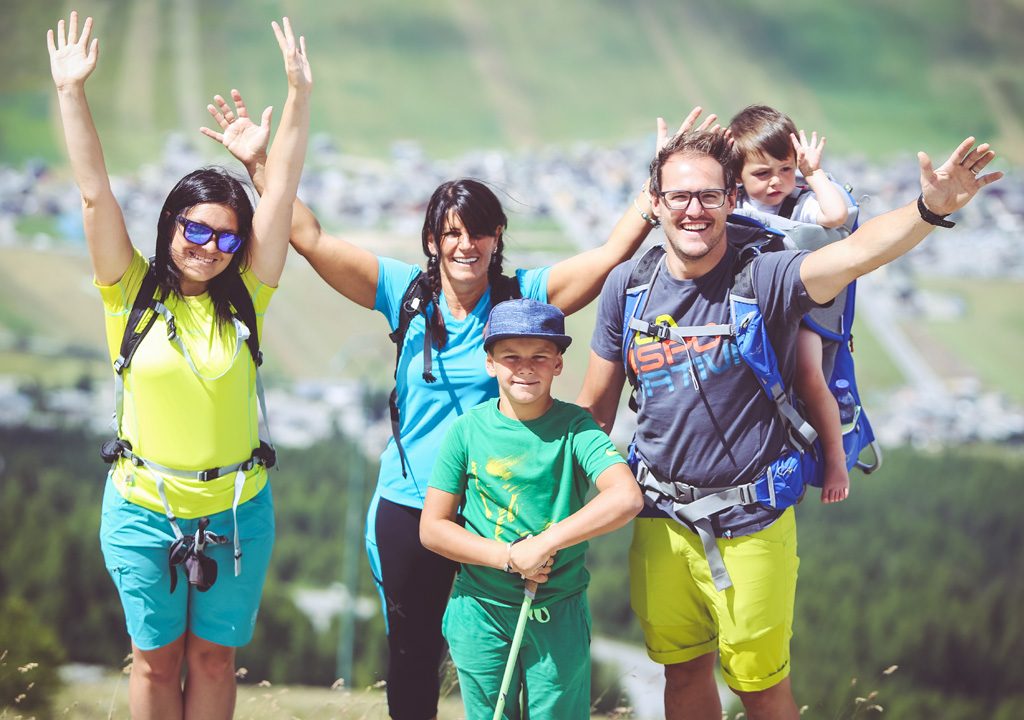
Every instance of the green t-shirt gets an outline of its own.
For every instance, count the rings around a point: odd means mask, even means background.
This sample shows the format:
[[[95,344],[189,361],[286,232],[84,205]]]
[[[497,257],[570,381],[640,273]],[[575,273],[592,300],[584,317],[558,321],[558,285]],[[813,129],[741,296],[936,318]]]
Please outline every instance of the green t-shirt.
[[[483,537],[507,543],[527,534],[536,534],[571,515],[583,506],[590,486],[607,467],[625,461],[588,412],[575,405],[557,400],[542,417],[521,423],[500,413],[497,399],[476,406],[457,419],[446,435],[434,466],[430,486],[462,497],[461,508],[467,530]],[[514,607],[522,603],[523,581],[519,576],[484,566],[465,564],[455,580],[456,589],[484,600]],[[585,590],[590,578],[584,564],[585,542],[559,551],[549,580],[538,588],[535,605],[540,607]]]

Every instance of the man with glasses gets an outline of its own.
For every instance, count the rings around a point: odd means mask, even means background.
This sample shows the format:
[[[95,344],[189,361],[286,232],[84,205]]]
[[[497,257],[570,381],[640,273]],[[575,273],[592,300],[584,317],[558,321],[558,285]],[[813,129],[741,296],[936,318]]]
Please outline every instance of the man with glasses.
[[[737,279],[738,251],[727,239],[737,229],[726,224],[737,195],[729,141],[713,133],[681,133],[660,150],[650,167],[651,224],[659,223],[665,231],[664,255],[650,277],[640,321],[669,327],[652,334],[623,335],[627,300],[637,259],[613,269],[602,291],[588,370],[578,404],[589,409],[606,432],[611,430],[627,371],[636,383],[638,404],[635,449],[647,506],[635,522],[630,559],[632,605],[640,620],[651,659],[666,666],[666,719],[720,720],[722,712],[713,673],[717,651],[726,683],[739,695],[751,720],[797,719],[798,711],[791,692],[789,651],[798,562],[793,507],[781,510],[745,498],[696,521],[686,521],[686,505],[728,493],[778,472],[782,458],[797,458],[781,415],[739,355],[732,333],[729,298]],[[918,201],[869,221],[850,237],[814,252],[782,251],[761,254],[749,264],[749,279],[786,388],[792,387],[797,333],[802,315],[831,300],[854,279],[898,257],[917,245],[935,226],[952,227],[944,217],[966,205],[981,187],[1002,177],[1002,172],[976,176],[995,157],[986,143],[976,147],[969,137],[937,171],[923,152],[919,154],[922,193]],[[651,498],[668,487],[677,493],[668,506]],[[670,519],[665,507],[683,508],[681,519]],[[705,326],[726,328],[720,332],[705,332]]]

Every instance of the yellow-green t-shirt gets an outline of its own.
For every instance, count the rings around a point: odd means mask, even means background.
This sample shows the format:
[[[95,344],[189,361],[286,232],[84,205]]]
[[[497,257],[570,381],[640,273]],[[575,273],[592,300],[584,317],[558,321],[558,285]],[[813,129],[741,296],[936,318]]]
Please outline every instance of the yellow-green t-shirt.
[[[120,436],[131,443],[133,452],[150,461],[181,471],[199,471],[246,461],[259,443],[257,401],[255,387],[255,364],[245,344],[236,353],[237,337],[233,323],[218,324],[209,293],[181,298],[172,294],[163,302],[174,316],[177,331],[199,373],[194,372],[177,346],[168,341],[164,317],[158,316],[123,375],[124,397]],[[189,480],[163,474],[168,504],[177,517],[193,518],[226,510],[233,504],[234,474],[208,481]],[[112,364],[117,359],[132,305],[149,265],[138,249],[120,281],[108,287],[95,282],[104,303],[107,342]],[[151,470],[121,458],[111,474],[116,487],[126,500],[159,512],[165,511]],[[263,316],[275,289],[260,282],[250,270],[241,275],[252,298],[260,334]],[[258,465],[248,472],[240,503],[254,497],[266,484],[266,469]]]

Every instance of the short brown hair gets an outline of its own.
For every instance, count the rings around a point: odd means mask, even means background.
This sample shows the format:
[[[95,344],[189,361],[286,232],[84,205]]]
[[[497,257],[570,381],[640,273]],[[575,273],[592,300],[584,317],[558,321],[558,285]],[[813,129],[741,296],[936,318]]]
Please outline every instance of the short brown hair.
[[[731,191],[734,187],[736,180],[736,173],[734,169],[732,143],[720,132],[701,131],[681,133],[672,138],[657,154],[650,164],[650,191],[654,196],[661,193],[661,171],[666,162],[672,157],[677,155],[698,157],[705,156],[714,159],[723,169],[725,189]]]
[[[745,162],[754,155],[764,155],[783,161],[793,156],[794,150],[790,135],[797,135],[797,129],[791,118],[769,106],[761,105],[750,105],[731,119],[729,128],[733,137],[735,150],[734,167],[736,174],[740,173]]]

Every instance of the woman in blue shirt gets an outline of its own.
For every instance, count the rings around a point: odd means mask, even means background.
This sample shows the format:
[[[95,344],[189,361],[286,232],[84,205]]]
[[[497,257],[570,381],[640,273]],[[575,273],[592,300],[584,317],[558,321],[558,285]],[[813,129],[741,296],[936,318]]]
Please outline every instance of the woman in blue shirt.
[[[397,432],[382,452],[378,485],[367,516],[367,551],[382,597],[388,631],[389,658],[387,689],[390,716],[398,720],[425,720],[436,717],[439,692],[439,667],[445,651],[440,625],[457,564],[423,548],[419,540],[419,518],[436,453],[450,424],[463,412],[498,394],[497,383],[484,370],[483,327],[493,304],[492,291],[501,282],[504,242],[508,221],[497,197],[485,184],[470,178],[440,184],[430,198],[421,235],[430,298],[425,311],[414,316],[405,335],[396,373]],[[297,200],[293,213],[291,243],[333,288],[358,305],[383,313],[393,331],[398,325],[403,297],[411,282],[423,271],[420,267],[384,257],[325,232],[310,210]],[[596,298],[610,270],[633,255],[653,227],[648,194],[642,189],[615,226],[605,244],[547,267],[514,272],[520,295],[558,306],[568,316]],[[260,191],[266,146],[237,118],[216,137],[244,164]],[[679,131],[691,128],[701,110],[695,107]],[[668,140],[664,122],[659,119],[658,148]],[[241,97],[233,91],[233,102],[245,112]],[[221,114],[212,104],[209,109],[219,123]],[[702,123],[702,130],[715,121],[713,114]],[[222,112],[228,109],[225,100],[216,97]]]

